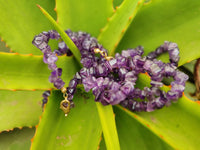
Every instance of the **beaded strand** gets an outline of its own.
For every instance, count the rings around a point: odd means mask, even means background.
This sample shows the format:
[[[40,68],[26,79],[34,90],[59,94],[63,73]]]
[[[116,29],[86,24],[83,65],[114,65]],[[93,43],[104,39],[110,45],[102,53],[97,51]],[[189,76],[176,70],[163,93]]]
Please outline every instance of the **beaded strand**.
[[[84,32],[73,32],[70,30],[65,31],[79,49],[81,54],[81,63],[83,64],[83,68],[78,72],[74,76],[69,83],[68,87],[64,88],[65,82],[60,78],[62,74],[62,69],[57,67],[55,63],[58,59],[57,56],[65,54],[69,56],[73,54],[62,40],[58,45],[58,49],[53,52],[48,44],[49,39],[60,39],[60,35],[56,31],[52,30],[48,32],[43,32],[36,36],[33,41],[33,44],[43,52],[44,56],[43,62],[48,64],[48,68],[52,71],[49,80],[55,87],[63,92],[65,100],[61,101],[61,109],[67,114],[70,108],[74,105],[72,100],[78,84],[83,84],[84,88],[86,92],[92,90],[95,97],[95,101],[101,102],[104,106],[109,104],[114,105],[119,104],[133,111],[147,111],[149,112],[161,108],[166,105],[170,105],[171,101],[176,101],[181,97],[185,87],[185,83],[188,79],[187,75],[177,70],[178,62],[180,58],[179,55],[179,50],[177,44],[175,43],[165,41],[163,45],[159,46],[156,50],[143,57],[143,47],[139,46],[134,49],[123,50],[121,54],[117,53],[114,57],[109,57],[106,50],[99,44],[95,38]],[[142,90],[135,87],[139,72],[140,73],[148,73],[151,79],[151,88],[146,87]],[[167,92],[165,92],[160,89],[163,85],[162,81],[164,77],[171,77],[175,80],[171,84],[171,89]],[[170,63],[165,63],[155,58],[165,52],[169,52]],[[143,101],[136,101],[138,97]],[[47,100],[44,97],[45,104]],[[96,55],[100,53],[100,57]]]

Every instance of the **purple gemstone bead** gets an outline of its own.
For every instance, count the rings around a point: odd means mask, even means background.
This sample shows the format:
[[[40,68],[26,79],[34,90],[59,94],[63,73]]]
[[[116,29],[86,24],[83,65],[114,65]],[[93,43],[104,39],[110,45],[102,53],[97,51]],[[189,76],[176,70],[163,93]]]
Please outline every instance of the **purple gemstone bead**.
[[[118,68],[125,67],[123,68],[127,68],[127,59],[124,57],[119,56],[114,58],[118,59],[117,60],[117,62]]]
[[[102,77],[100,77],[96,79],[97,86],[100,87],[102,86],[104,82],[104,78]]]
[[[149,71],[153,63],[154,62],[150,60],[146,60],[146,63],[145,61],[143,68],[148,71]]]
[[[67,91],[68,95],[71,95],[72,96],[75,92],[76,89],[72,87],[67,87]]]
[[[54,64],[48,64],[48,68],[51,70],[56,70],[57,68],[56,64],[52,63]]]
[[[162,48],[164,47],[158,47],[155,51],[155,53],[157,56],[163,53],[164,52],[166,51]],[[154,56],[154,58],[155,58],[155,57]]]
[[[50,64],[55,63],[58,59],[58,58],[53,52],[52,55],[51,53],[47,59],[48,64]]]
[[[57,78],[58,80],[58,75],[56,70],[55,70],[53,71],[52,71],[50,76],[49,77],[49,82],[53,83],[56,82]]]
[[[89,40],[91,40],[90,48],[92,48],[97,47],[98,43],[95,37],[94,39],[93,37]]]
[[[62,68],[57,68],[57,72],[58,76],[61,76],[62,74]]]
[[[99,101],[100,98],[103,91],[99,88],[96,87],[95,86],[92,90],[95,97],[95,101]],[[104,92],[105,92],[105,91],[104,90]]]
[[[122,101],[125,100],[126,96],[122,91],[116,91],[118,92],[114,92],[112,93],[110,98],[109,101],[106,101],[112,105],[114,105],[118,104]]]
[[[109,78],[107,77],[106,77],[103,82],[102,85],[104,88],[108,87],[109,83],[111,83]]]
[[[43,41],[43,36],[42,38],[39,34],[38,36],[35,36],[32,42],[32,44],[36,46],[37,47],[41,44],[42,44],[44,40]]]
[[[136,67],[133,61],[133,58],[129,57],[127,59],[128,67],[126,67],[130,70],[136,70]]]
[[[89,38],[87,38],[83,41],[82,45],[83,49],[88,50],[90,49],[91,40],[90,42]]]
[[[77,72],[74,77],[76,79],[78,79],[76,80],[80,83],[82,78],[79,73],[80,72]]]
[[[60,36],[58,32],[54,30],[50,30],[49,33],[49,35],[51,39],[57,39],[57,41],[60,37]]]
[[[85,57],[86,58],[82,58],[81,61],[81,65],[82,63],[84,67],[88,68],[92,66],[93,64],[93,59]]]
[[[171,91],[177,91],[182,93],[184,91],[185,87],[184,85],[179,84],[175,81],[176,82],[171,82],[171,87],[172,85]]]
[[[77,79],[72,79],[69,83],[69,87],[76,88],[77,84],[78,84]]]
[[[59,50],[62,54],[65,54],[67,49],[68,49],[68,48],[64,41],[60,42],[59,42],[58,46]]]
[[[64,87],[65,84],[62,79],[58,78],[54,83],[54,86],[58,89],[62,89],[60,88]]]
[[[115,82],[114,81],[110,87],[110,89],[113,93],[114,92],[118,91],[121,85],[119,83]]]
[[[121,106],[127,108],[128,106],[128,100],[123,100],[125,101],[121,101],[120,104]]]
[[[42,49],[42,52],[45,54],[46,53],[50,54],[51,53],[51,49],[49,45],[47,45],[46,48]]]
[[[99,64],[96,68],[96,72],[97,76],[103,77],[107,76],[108,72],[107,68],[102,64]]]
[[[165,105],[165,101],[164,100],[163,101],[161,97],[157,97],[155,100],[156,107],[159,109],[163,107]]]
[[[151,52],[147,55],[147,59],[152,60],[157,57],[156,53],[155,52]]]
[[[158,87],[162,87],[163,85],[163,83],[158,81],[151,80],[150,84],[153,86]]]
[[[110,60],[105,63],[109,70],[110,70],[114,69],[118,67],[117,62],[117,60],[113,58],[113,59]]]
[[[155,76],[157,76],[159,73],[160,75],[160,73],[162,70],[157,64],[153,63],[150,67],[151,74]]]
[[[175,71],[176,67],[174,65],[166,64],[164,68],[164,72],[166,77],[173,76],[175,75]]]
[[[47,99],[50,95],[50,91],[45,91],[42,95],[43,98]]]
[[[189,78],[188,75],[187,75],[184,73],[180,71],[176,71],[175,74],[175,75],[174,79],[180,83],[186,82]]]
[[[146,110],[147,112],[151,112],[155,110],[155,106],[156,104],[151,102],[147,102],[147,106]]]
[[[136,61],[136,66],[139,68],[143,68],[144,64],[146,60],[146,57],[142,57],[144,58],[138,58]]]
[[[87,92],[91,91],[89,90],[97,86],[96,78],[94,77],[89,76],[89,77],[83,79],[82,82],[84,86],[85,91]]]
[[[87,67],[86,69],[85,67],[81,69],[79,73],[79,74],[81,77],[82,78],[86,78],[88,75]]]
[[[166,95],[166,97],[169,101],[170,100],[176,101],[179,97],[180,93],[176,91],[168,91]]]
[[[124,68],[120,68],[118,74],[120,79],[123,80],[125,79],[125,76],[128,72],[128,70]]]

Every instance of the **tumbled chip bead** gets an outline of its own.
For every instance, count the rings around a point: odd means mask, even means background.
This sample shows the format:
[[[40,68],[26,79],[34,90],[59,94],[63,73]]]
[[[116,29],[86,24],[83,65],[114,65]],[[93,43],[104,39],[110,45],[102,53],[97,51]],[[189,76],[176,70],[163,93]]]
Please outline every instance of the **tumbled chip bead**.
[[[115,57],[117,61],[118,68],[125,67],[123,68],[127,68],[127,60],[124,56],[123,58],[120,54],[118,57],[117,53]]]
[[[179,92],[175,91],[168,91],[166,95],[166,98],[169,100],[176,101],[179,97],[180,93],[179,95]]]
[[[64,54],[67,52],[68,48],[64,41],[62,41],[58,43],[58,48],[61,53]]]
[[[87,92],[91,91],[89,90],[97,86],[96,78],[94,77],[88,76],[90,77],[83,78],[82,83],[84,86],[85,91]]]
[[[65,81],[64,83],[63,80],[59,78],[54,82],[54,86],[58,89],[60,89],[65,85]]]
[[[106,65],[100,64],[96,67],[95,71],[97,76],[99,76],[103,77],[107,76],[108,72],[108,69],[104,66]]]
[[[114,105],[118,104],[122,101],[125,100],[126,96],[123,92],[119,90],[120,91],[114,92],[112,92],[110,97],[111,98],[107,100],[108,103],[112,105]]]
[[[129,95],[133,90],[134,88],[134,84],[132,82],[126,81],[120,88],[120,89],[125,95]]]
[[[107,66],[109,70],[112,70],[118,67],[117,60],[114,58],[110,60],[105,62],[106,66],[106,68]]]
[[[79,72],[77,72],[74,77],[77,81],[79,85],[82,81],[81,80],[82,78]]]
[[[76,78],[73,78],[69,83],[69,85],[67,86],[71,87],[76,88],[76,87],[78,83]]]
[[[153,86],[158,87],[162,87],[163,85],[163,83],[158,81],[151,80],[150,84]]]
[[[71,87],[67,87],[67,90],[68,96],[71,96],[75,93],[76,89],[76,88]]]
[[[55,30],[50,30],[49,33],[49,35],[51,39],[56,39],[57,41],[60,37],[59,33]]]
[[[119,78],[123,81],[125,78],[125,76],[128,72],[128,70],[124,68],[119,68],[119,73],[118,71]]]
[[[44,40],[42,36],[40,35],[36,36],[35,36],[32,42],[33,46],[34,45],[38,48],[39,45],[43,43]]]
[[[48,98],[50,95],[50,91],[48,90],[46,91],[42,94],[43,99],[44,98]]]
[[[177,70],[175,73],[175,75],[174,79],[180,83],[184,83],[185,82],[189,79],[188,75],[186,75],[186,74],[182,72]]]
[[[54,63],[50,63],[52,64],[48,64],[48,66],[49,70],[56,70],[57,69],[57,65]]]
[[[58,59],[58,57],[53,53],[52,53],[48,56],[47,60],[48,64],[50,64],[55,63]]]
[[[166,77],[173,76],[175,75],[175,71],[173,71],[177,68],[175,66],[168,63],[164,65],[164,73]]]
[[[49,77],[49,82],[54,83],[58,78],[58,74],[56,70],[55,70],[53,71],[52,71],[50,76]]]

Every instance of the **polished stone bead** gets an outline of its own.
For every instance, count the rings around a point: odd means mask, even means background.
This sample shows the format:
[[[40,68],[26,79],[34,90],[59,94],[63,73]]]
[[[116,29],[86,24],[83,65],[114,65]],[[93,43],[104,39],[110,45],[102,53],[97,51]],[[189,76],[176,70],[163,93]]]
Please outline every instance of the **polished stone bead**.
[[[121,86],[120,90],[126,95],[128,95],[132,92],[134,88],[134,84],[131,82],[125,82],[125,84]]]
[[[49,91],[45,91],[42,95],[43,98],[47,99],[50,95],[50,91],[48,90]]]
[[[76,88],[77,84],[78,84],[77,79],[72,79],[69,83],[69,87]]]
[[[57,89],[61,89],[65,84],[62,79],[58,78],[54,83],[54,85]]]
[[[119,91],[112,93],[111,94],[109,101],[106,101],[112,105],[114,105],[118,104],[126,98],[126,96],[123,92],[119,90]]]
[[[97,86],[96,78],[94,77],[88,76],[90,77],[84,78],[82,81],[83,86],[84,84],[84,88],[86,92],[91,91],[89,90]]]

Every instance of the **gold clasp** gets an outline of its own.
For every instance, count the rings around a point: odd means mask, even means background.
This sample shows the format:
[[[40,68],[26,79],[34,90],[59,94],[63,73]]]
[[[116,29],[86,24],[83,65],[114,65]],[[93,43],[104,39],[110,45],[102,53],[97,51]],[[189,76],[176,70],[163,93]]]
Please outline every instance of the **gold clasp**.
[[[102,56],[108,61],[111,59],[113,59],[113,57],[109,56],[107,56],[107,53],[99,49],[100,48],[95,48],[94,51],[96,54],[98,53]]]
[[[62,109],[65,114],[66,117],[70,111],[70,102],[67,98],[68,96],[66,92],[68,90],[64,87],[62,88],[61,89],[61,90],[63,94],[64,100],[61,101],[60,105],[60,109]]]

